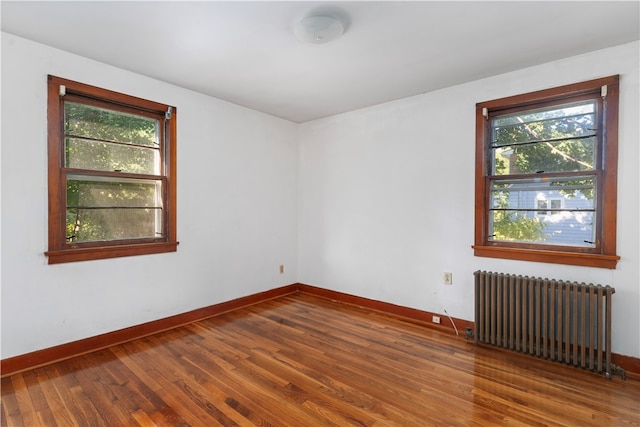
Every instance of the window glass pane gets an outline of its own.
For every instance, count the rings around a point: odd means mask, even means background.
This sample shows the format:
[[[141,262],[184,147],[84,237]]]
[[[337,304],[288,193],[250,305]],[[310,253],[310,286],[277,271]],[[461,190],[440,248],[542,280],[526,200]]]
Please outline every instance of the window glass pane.
[[[540,143],[510,147],[498,147],[493,150],[493,175],[501,175],[548,172],[583,171],[594,170],[596,166],[595,159],[596,136],[586,138],[567,140],[544,141]]]
[[[582,211],[562,211],[543,216],[535,216],[526,212],[510,210],[490,211],[490,224],[491,230],[490,241],[505,241],[581,247],[594,247],[594,213]]]
[[[162,218],[161,185],[160,181],[138,180],[118,180],[74,175],[70,175],[67,180],[67,208],[66,221],[67,241],[75,242],[137,238],[149,238],[160,237],[162,233]]]
[[[537,206],[537,201],[542,200],[560,199],[566,209],[594,209],[595,203],[595,184],[596,178],[592,176],[571,176],[573,177],[534,178],[514,180],[492,180],[491,185],[491,208],[503,208],[536,210]],[[552,206],[545,202],[545,210]]]
[[[594,120],[596,107],[593,99],[577,103],[558,105],[547,108],[526,110],[511,114],[499,116],[495,116],[492,120],[494,138],[493,143],[497,145],[511,145],[524,142],[584,135],[592,133],[595,128]]]
[[[67,182],[67,206],[103,207],[161,207],[160,186],[160,181],[146,180],[120,179],[75,175],[69,175]]]
[[[491,184],[490,231],[490,241],[509,241],[592,247],[594,242],[595,194],[595,176],[578,176],[576,177],[548,178],[535,178],[515,180],[494,180]]]
[[[157,210],[144,208],[128,209],[104,208],[102,209],[67,209],[67,242],[72,243],[128,239],[161,237],[161,231],[157,229]]]
[[[149,118],[72,102],[65,102],[65,135],[69,136],[84,137],[108,141],[112,141],[156,147],[159,145],[158,128],[158,120]]]
[[[564,171],[577,171],[592,170],[596,168],[596,126],[595,117],[596,107],[593,100],[581,103],[556,106],[548,109],[532,110],[492,118],[492,171],[494,175]]]
[[[111,143],[85,139],[66,138],[66,167],[73,168],[109,171],[120,171],[129,173],[152,174],[158,175],[160,167],[159,150],[150,148]]]
[[[546,208],[547,210],[547,200],[537,200],[537,208],[540,210],[536,213],[539,215],[546,215],[547,213]]]

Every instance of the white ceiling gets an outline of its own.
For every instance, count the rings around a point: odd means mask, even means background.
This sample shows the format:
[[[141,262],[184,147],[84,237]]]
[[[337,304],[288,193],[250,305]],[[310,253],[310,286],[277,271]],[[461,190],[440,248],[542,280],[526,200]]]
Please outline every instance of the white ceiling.
[[[354,1],[350,2],[270,1],[123,2],[103,1],[5,1],[1,1],[1,23],[3,31],[296,122],[302,122],[389,101],[558,59],[640,39],[640,1],[539,1],[535,2],[507,1],[488,2],[480,1]],[[347,30],[341,39],[323,45],[308,45],[297,40],[291,31],[294,23],[315,11],[347,17]]]

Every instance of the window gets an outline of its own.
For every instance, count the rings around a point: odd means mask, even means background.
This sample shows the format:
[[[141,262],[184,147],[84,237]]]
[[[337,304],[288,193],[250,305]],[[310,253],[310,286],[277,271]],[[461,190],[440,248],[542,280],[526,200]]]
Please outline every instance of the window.
[[[543,216],[552,215],[562,210],[562,199],[553,199],[549,200],[543,199],[537,199],[537,208],[536,215]],[[551,208],[553,210],[547,210]]]
[[[176,108],[56,77],[48,76],[48,143],[49,249],[46,253],[49,264],[176,251],[177,246],[176,235]]]
[[[616,251],[617,142],[618,130],[618,75],[585,82],[476,104],[476,201],[474,254],[479,256],[611,268],[615,268],[618,258]]]

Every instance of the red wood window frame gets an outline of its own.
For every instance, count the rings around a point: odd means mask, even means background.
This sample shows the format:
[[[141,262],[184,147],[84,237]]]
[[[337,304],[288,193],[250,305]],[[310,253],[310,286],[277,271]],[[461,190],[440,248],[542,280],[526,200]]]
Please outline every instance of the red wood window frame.
[[[476,256],[597,267],[614,269],[620,257],[616,253],[618,126],[619,75],[607,77],[534,92],[489,101],[476,104],[475,234],[473,248]],[[600,141],[599,162],[596,172],[598,176],[598,200],[595,207],[596,213],[596,243],[595,248],[587,250],[577,247],[561,246],[555,247],[543,244],[494,241],[489,237],[490,177],[489,151],[491,132],[491,117],[509,111],[526,110],[549,105],[561,105],[569,99],[574,99],[578,97],[601,97],[602,101],[600,109],[602,128],[598,130]]]
[[[177,250],[176,213],[176,163],[177,111],[174,107],[58,77],[49,75],[48,80],[48,231],[49,248],[45,253],[50,264],[150,254],[173,252]],[[89,242],[69,242],[66,235],[67,175],[72,172],[65,166],[64,105],[65,99],[88,105],[105,106],[112,110],[137,114],[148,117],[158,117],[160,125],[160,168],[159,179],[162,183],[162,207],[163,213],[162,236],[151,238],[138,238],[122,240],[105,240]],[[106,172],[101,174],[108,177],[116,172]]]

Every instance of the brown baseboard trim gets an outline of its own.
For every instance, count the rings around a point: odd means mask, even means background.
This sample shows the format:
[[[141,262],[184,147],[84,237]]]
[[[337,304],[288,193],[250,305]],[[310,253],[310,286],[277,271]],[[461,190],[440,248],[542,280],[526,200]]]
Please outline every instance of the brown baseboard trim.
[[[113,346],[191,323],[275,298],[297,292],[298,284],[292,284],[286,286],[247,296],[161,319],[99,335],[4,359],[0,360],[0,377],[5,377],[20,372],[32,369]]]
[[[465,338],[465,331],[467,327],[474,328],[474,322],[462,319],[454,318],[449,319],[448,315],[443,313],[434,313],[397,305],[391,303],[379,301],[321,288],[304,284],[298,284],[299,290],[301,292],[343,303],[362,307],[392,315],[398,317],[417,323],[425,325],[445,331],[455,333],[455,328],[457,328],[460,336]],[[434,324],[431,317],[434,316],[439,316],[441,320],[441,324]]]
[[[0,360],[0,378],[74,357],[147,336],[262,302],[298,292],[302,292],[315,296],[342,303],[366,308],[450,333],[455,333],[454,326],[445,313],[433,313],[380,301],[299,283],[296,283],[255,294],[142,324],[68,343]],[[635,377],[640,377],[640,359],[628,356],[612,354],[612,362]],[[468,326],[474,331],[474,322],[452,317],[461,337],[465,337],[465,331]],[[438,325],[432,323],[432,315],[440,316],[442,323]]]
[[[623,369],[634,376],[638,379],[640,379],[640,358],[636,358],[629,356],[621,355],[613,353],[611,361],[615,365]]]

